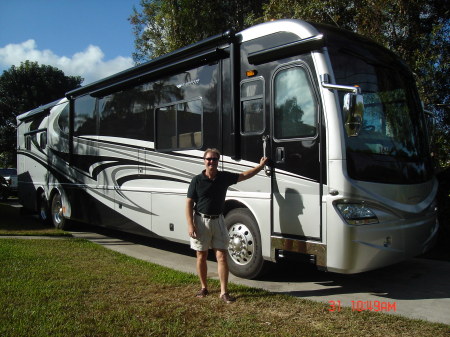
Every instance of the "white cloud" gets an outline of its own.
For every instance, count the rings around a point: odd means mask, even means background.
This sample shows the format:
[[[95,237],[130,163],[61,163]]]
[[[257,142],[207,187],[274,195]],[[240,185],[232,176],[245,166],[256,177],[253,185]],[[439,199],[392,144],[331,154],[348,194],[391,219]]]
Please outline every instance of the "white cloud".
[[[85,79],[83,85],[90,83],[116,73],[133,66],[133,60],[129,57],[123,57],[119,56],[111,60],[104,61],[104,54],[100,48],[96,46],[90,45],[83,51],[76,53],[72,57],[60,56],[47,49],[43,50],[39,50],[36,41],[31,39],[19,44],[9,44],[0,49],[0,68],[6,69],[13,65],[19,66],[21,62],[28,60],[37,62],[41,65],[51,65],[63,71],[66,75],[75,76],[80,76]]]

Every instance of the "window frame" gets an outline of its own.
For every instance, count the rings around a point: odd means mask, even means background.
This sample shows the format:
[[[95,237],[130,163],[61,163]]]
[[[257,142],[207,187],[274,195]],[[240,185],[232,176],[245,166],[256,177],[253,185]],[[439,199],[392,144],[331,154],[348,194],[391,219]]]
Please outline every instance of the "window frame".
[[[320,118],[321,113],[320,102],[317,88],[313,80],[313,77],[310,69],[306,63],[296,60],[296,61],[281,65],[274,71],[272,76],[271,83],[271,115],[272,133],[274,141],[281,143],[284,142],[289,142],[299,140],[314,140],[319,137],[320,129]],[[276,130],[275,125],[276,121],[275,114],[275,80],[278,75],[282,72],[294,68],[301,68],[304,72],[308,81],[311,91],[312,97],[314,102],[315,110],[315,128],[316,130],[314,135],[310,136],[306,136],[287,138],[277,138]]]
[[[72,128],[73,132],[73,136],[81,138],[86,137],[94,137],[98,135],[99,122],[98,119],[98,98],[95,97],[88,94],[81,96],[76,98],[73,103],[73,117],[71,117],[73,124]],[[80,128],[84,126],[84,124],[80,124],[75,120],[80,116],[91,116],[94,124],[95,122],[95,129],[90,130],[92,133],[86,133],[83,129],[80,133]],[[77,105],[83,105],[87,104],[83,100],[93,100],[93,106],[93,110],[89,112],[89,115],[82,113],[83,111]],[[89,104],[92,104],[90,101]]]
[[[47,133],[47,129],[46,129],[39,133],[39,145],[41,150],[45,150],[47,147],[48,142]]]
[[[24,133],[24,141],[25,149],[29,151],[33,150],[32,149],[32,145],[34,142],[36,149],[37,149],[42,151],[46,149],[48,145],[48,135],[47,128],[40,128],[42,129],[38,129],[28,132]]]
[[[29,151],[31,151],[32,138],[31,134],[26,134],[24,135],[25,141],[25,149]]]
[[[149,120],[152,124],[154,120],[153,114],[154,110],[154,105],[149,105],[149,100],[145,101],[147,108],[143,108],[138,113],[136,107],[143,102],[137,99],[142,95],[148,94],[144,89],[149,83],[145,83],[136,86],[124,88],[123,90],[115,91],[101,97],[97,97],[97,118],[98,122],[97,129],[97,133],[99,137],[106,137],[127,139],[154,142],[154,129],[153,125],[149,126]],[[110,109],[105,109],[108,103],[112,103],[113,108],[119,106],[124,101],[129,104],[125,107],[128,109],[126,114],[123,113],[123,109],[112,110]],[[124,115],[127,124],[120,124],[124,119]],[[135,125],[141,126],[141,129],[137,129]],[[133,121],[129,123],[129,119]]]
[[[182,100],[159,105],[155,106],[153,115],[154,121],[154,145],[155,151],[160,152],[180,151],[185,150],[190,150],[201,149],[203,145],[204,133],[204,113],[203,98],[200,96],[189,99]],[[196,147],[179,147],[179,136],[180,136],[178,124],[178,110],[176,110],[175,133],[177,141],[177,147],[162,148],[159,146],[158,117],[158,110],[162,108],[166,108],[178,105],[179,104],[185,104],[195,101],[200,101],[201,105],[200,128],[201,135],[200,141],[200,145]]]
[[[240,83],[239,90],[240,96],[239,94],[240,104],[239,108],[240,110],[240,134],[243,136],[260,135],[264,133],[266,129],[266,118],[265,95],[265,80],[263,76],[259,76],[243,80]],[[258,131],[254,131],[248,132],[243,130],[243,125],[244,125],[243,121],[244,115],[243,107],[243,103],[249,101],[255,100],[260,98],[262,101],[262,118],[263,122],[262,129]],[[247,97],[243,98],[241,94],[242,94],[242,86],[247,83],[255,82],[260,80],[262,84],[262,94]]]

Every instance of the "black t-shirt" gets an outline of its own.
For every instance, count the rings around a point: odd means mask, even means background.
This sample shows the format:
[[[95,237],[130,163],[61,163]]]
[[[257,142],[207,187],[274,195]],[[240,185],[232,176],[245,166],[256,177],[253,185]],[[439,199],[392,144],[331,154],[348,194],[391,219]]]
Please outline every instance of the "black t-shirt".
[[[229,186],[237,183],[239,177],[239,173],[234,173],[223,171],[218,171],[216,177],[212,180],[205,176],[203,171],[202,173],[194,177],[191,182],[187,193],[187,197],[193,199],[196,204],[195,209],[199,212],[204,214],[215,215],[221,214],[223,211],[226,193]]]

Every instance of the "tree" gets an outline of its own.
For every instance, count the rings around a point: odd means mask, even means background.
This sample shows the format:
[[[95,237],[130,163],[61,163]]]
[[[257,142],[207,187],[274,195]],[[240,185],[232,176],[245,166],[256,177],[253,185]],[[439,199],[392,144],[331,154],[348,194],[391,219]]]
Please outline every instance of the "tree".
[[[65,93],[80,86],[83,80],[81,77],[65,76],[62,71],[54,67],[46,65],[40,65],[36,62],[24,61],[19,67],[13,66],[8,70],[5,70],[0,78],[0,158],[2,167],[14,165],[15,161],[16,137],[16,117],[20,114],[44,104],[49,103],[63,97]]]
[[[247,18],[262,16],[262,4],[268,0],[249,0],[245,1],[235,0],[226,0],[222,1],[212,0],[141,0],[142,13],[135,9],[129,19],[134,28],[136,52],[132,54],[135,62],[139,63],[157,57],[216,34],[220,34],[230,29],[241,30],[248,26]]]

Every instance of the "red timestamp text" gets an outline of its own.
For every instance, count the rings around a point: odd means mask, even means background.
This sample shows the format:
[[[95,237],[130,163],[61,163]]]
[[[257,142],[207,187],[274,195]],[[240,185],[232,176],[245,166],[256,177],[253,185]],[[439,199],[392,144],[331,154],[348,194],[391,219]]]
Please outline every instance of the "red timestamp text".
[[[377,312],[381,311],[388,312],[392,311],[396,312],[397,307],[397,303],[395,302],[376,301],[378,300],[374,301],[352,301],[352,311],[373,311]]]
[[[387,312],[391,311],[396,312],[397,308],[397,303],[395,302],[377,301],[379,300],[373,301],[365,301],[359,300],[357,301],[351,301],[351,307],[352,311],[356,311],[360,312],[362,311]],[[341,301],[334,301],[332,300],[328,302],[330,307],[329,308],[329,312],[340,312],[342,307],[341,305]]]

